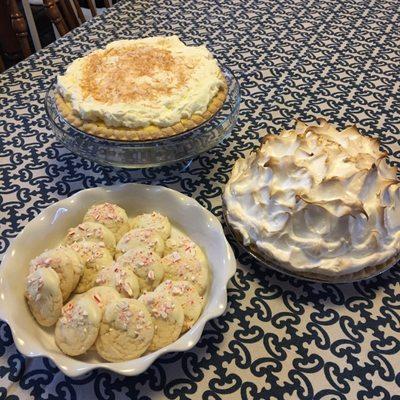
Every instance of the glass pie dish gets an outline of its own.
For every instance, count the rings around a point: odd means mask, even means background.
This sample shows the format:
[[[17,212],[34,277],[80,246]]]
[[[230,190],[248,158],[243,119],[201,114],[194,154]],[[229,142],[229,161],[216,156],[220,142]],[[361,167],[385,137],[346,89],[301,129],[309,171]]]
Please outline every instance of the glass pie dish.
[[[226,99],[220,110],[211,118],[197,127],[177,135],[165,138],[139,141],[125,141],[102,138],[87,133],[73,126],[63,118],[58,109],[55,100],[56,82],[53,83],[48,92],[45,100],[46,112],[52,129],[57,139],[74,153],[103,165],[125,168],[145,168],[166,165],[192,158],[201,153],[210,149],[229,136],[237,121],[240,103],[240,89],[238,81],[228,67],[221,68],[227,82],[228,90]]]

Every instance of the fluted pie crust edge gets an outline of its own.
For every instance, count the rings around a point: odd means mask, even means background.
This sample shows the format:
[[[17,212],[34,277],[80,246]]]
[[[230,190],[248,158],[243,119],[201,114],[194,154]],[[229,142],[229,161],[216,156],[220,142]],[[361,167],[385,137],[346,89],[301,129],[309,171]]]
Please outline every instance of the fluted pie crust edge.
[[[124,141],[133,141],[158,139],[175,136],[197,127],[208,120],[219,111],[226,99],[228,88],[225,81],[223,85],[210,102],[206,111],[202,114],[195,114],[189,119],[182,119],[175,125],[168,127],[160,127],[153,125],[138,129],[123,127],[107,127],[104,122],[100,121],[89,122],[82,119],[73,111],[69,102],[65,101],[59,93],[55,93],[55,100],[59,111],[64,118],[73,126],[86,133],[103,138]]]
[[[227,214],[225,211],[225,219],[228,226],[238,243],[251,254],[261,261],[274,266],[274,269],[282,273],[288,272],[287,273],[292,274],[298,277],[317,282],[334,283],[348,283],[358,281],[365,279],[371,278],[379,274],[396,265],[400,260],[400,251],[384,262],[375,266],[368,266],[354,272],[333,275],[304,271],[295,270],[287,265],[261,252],[254,244],[246,245],[244,243],[243,237],[239,231],[233,228],[231,224],[229,223]]]

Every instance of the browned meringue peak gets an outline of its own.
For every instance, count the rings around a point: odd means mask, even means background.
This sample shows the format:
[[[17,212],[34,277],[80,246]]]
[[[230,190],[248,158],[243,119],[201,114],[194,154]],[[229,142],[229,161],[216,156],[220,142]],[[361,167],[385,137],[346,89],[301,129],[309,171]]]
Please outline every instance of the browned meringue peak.
[[[396,178],[397,169],[388,165],[376,139],[361,135],[354,126],[340,131],[322,119],[317,125],[310,125],[298,121],[294,130],[283,131],[278,135],[266,135],[260,149],[246,158],[238,160],[234,167],[224,195],[229,221],[242,235],[246,245],[253,244],[261,251],[291,268],[330,274],[341,274],[353,272],[369,266],[381,264],[400,252],[400,185]]]

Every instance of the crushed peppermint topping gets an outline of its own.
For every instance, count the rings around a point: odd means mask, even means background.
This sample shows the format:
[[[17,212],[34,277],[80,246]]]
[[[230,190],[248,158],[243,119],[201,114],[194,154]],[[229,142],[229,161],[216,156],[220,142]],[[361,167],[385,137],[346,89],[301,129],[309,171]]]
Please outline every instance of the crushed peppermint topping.
[[[171,252],[170,257],[174,263],[180,260],[181,258],[180,254],[176,251],[172,253]]]
[[[155,317],[164,319],[168,318],[169,314],[173,311],[175,307],[173,303],[163,303],[165,304],[161,304],[159,307],[155,308],[152,309],[152,312]]]
[[[153,270],[150,270],[147,275],[147,276],[149,280],[153,280],[155,279],[155,275]]]
[[[153,235],[154,231],[154,230],[147,228],[138,228],[132,230],[126,234],[125,234],[121,240],[122,244],[126,245],[133,240],[137,240],[140,243],[144,243],[150,245],[155,245],[156,241],[155,239],[151,237]]]
[[[185,286],[187,285],[181,284],[176,284],[172,286],[172,294],[177,295],[182,295],[185,291],[186,287]]]
[[[166,280],[165,282],[164,280],[164,285],[167,289],[171,289],[173,286],[173,281],[171,280]]]
[[[128,276],[127,271],[116,264],[108,268],[102,269],[97,278],[95,283],[102,284],[109,284],[114,285],[118,292],[122,292],[125,291],[128,296],[131,297],[133,296],[133,291],[130,285],[127,281]]]
[[[69,324],[76,327],[82,326],[87,322],[88,318],[88,312],[82,308],[79,304],[75,304],[71,302],[62,308],[62,316],[60,320],[62,324]]]
[[[100,275],[96,278],[96,284],[102,285],[106,284],[107,281],[105,276],[104,275],[104,274]]]
[[[149,304],[150,302],[151,306],[151,312],[154,317],[157,318],[167,319],[168,317],[172,312],[175,308],[175,304],[162,297],[161,298],[157,298],[149,297],[152,301],[147,303]]]
[[[95,242],[76,242],[71,245],[72,248],[80,254],[83,258],[87,260],[87,262],[93,262],[98,259],[103,257],[104,255],[105,244],[102,242],[97,243]]]
[[[103,203],[105,204],[96,205],[89,209],[88,214],[90,216],[96,221],[107,220],[119,222],[124,222],[124,220],[123,215],[119,215],[118,211],[119,207],[116,205],[109,203]]]
[[[128,264],[131,264],[135,267],[146,267],[150,265],[156,261],[155,253],[151,252],[144,252],[141,250],[137,251],[133,251],[132,253],[125,253],[129,255],[124,260],[122,260]]]
[[[139,335],[142,330],[148,326],[145,319],[145,315],[143,311],[139,311],[137,314],[136,329],[134,333],[136,334],[134,335]]]
[[[44,283],[43,278],[40,276],[34,275],[36,276],[32,276],[28,277],[27,284],[27,295],[30,301],[37,301],[41,298],[40,289],[43,287]]]
[[[124,301],[123,301],[116,304],[117,312],[117,321],[119,325],[120,329],[127,330],[128,326],[133,315],[128,303]]]

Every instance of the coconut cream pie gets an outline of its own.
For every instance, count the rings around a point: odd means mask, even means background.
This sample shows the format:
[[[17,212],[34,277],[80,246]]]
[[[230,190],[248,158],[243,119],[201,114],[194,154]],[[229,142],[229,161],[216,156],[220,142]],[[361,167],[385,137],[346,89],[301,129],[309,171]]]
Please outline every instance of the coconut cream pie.
[[[396,177],[396,168],[389,166],[386,161],[386,154],[380,151],[378,141],[360,134],[354,126],[340,132],[322,119],[316,127],[298,121],[295,130],[283,131],[278,135],[266,136],[260,149],[249,156],[236,162],[224,194],[228,222],[245,244],[265,259],[275,261],[279,266],[304,274],[317,274],[331,277],[352,274],[361,276],[368,270],[378,270],[394,264],[400,257],[400,184]]]
[[[115,41],[107,45],[105,49],[97,50],[81,58],[76,59],[67,69],[64,75],[58,76],[58,92],[56,99],[59,110],[66,120],[83,131],[102,137],[121,140],[144,140],[172,136],[196,127],[213,116],[222,105],[226,97],[227,87],[224,77],[215,59],[205,46],[186,46],[175,36],[168,37],[152,37],[143,39]]]

